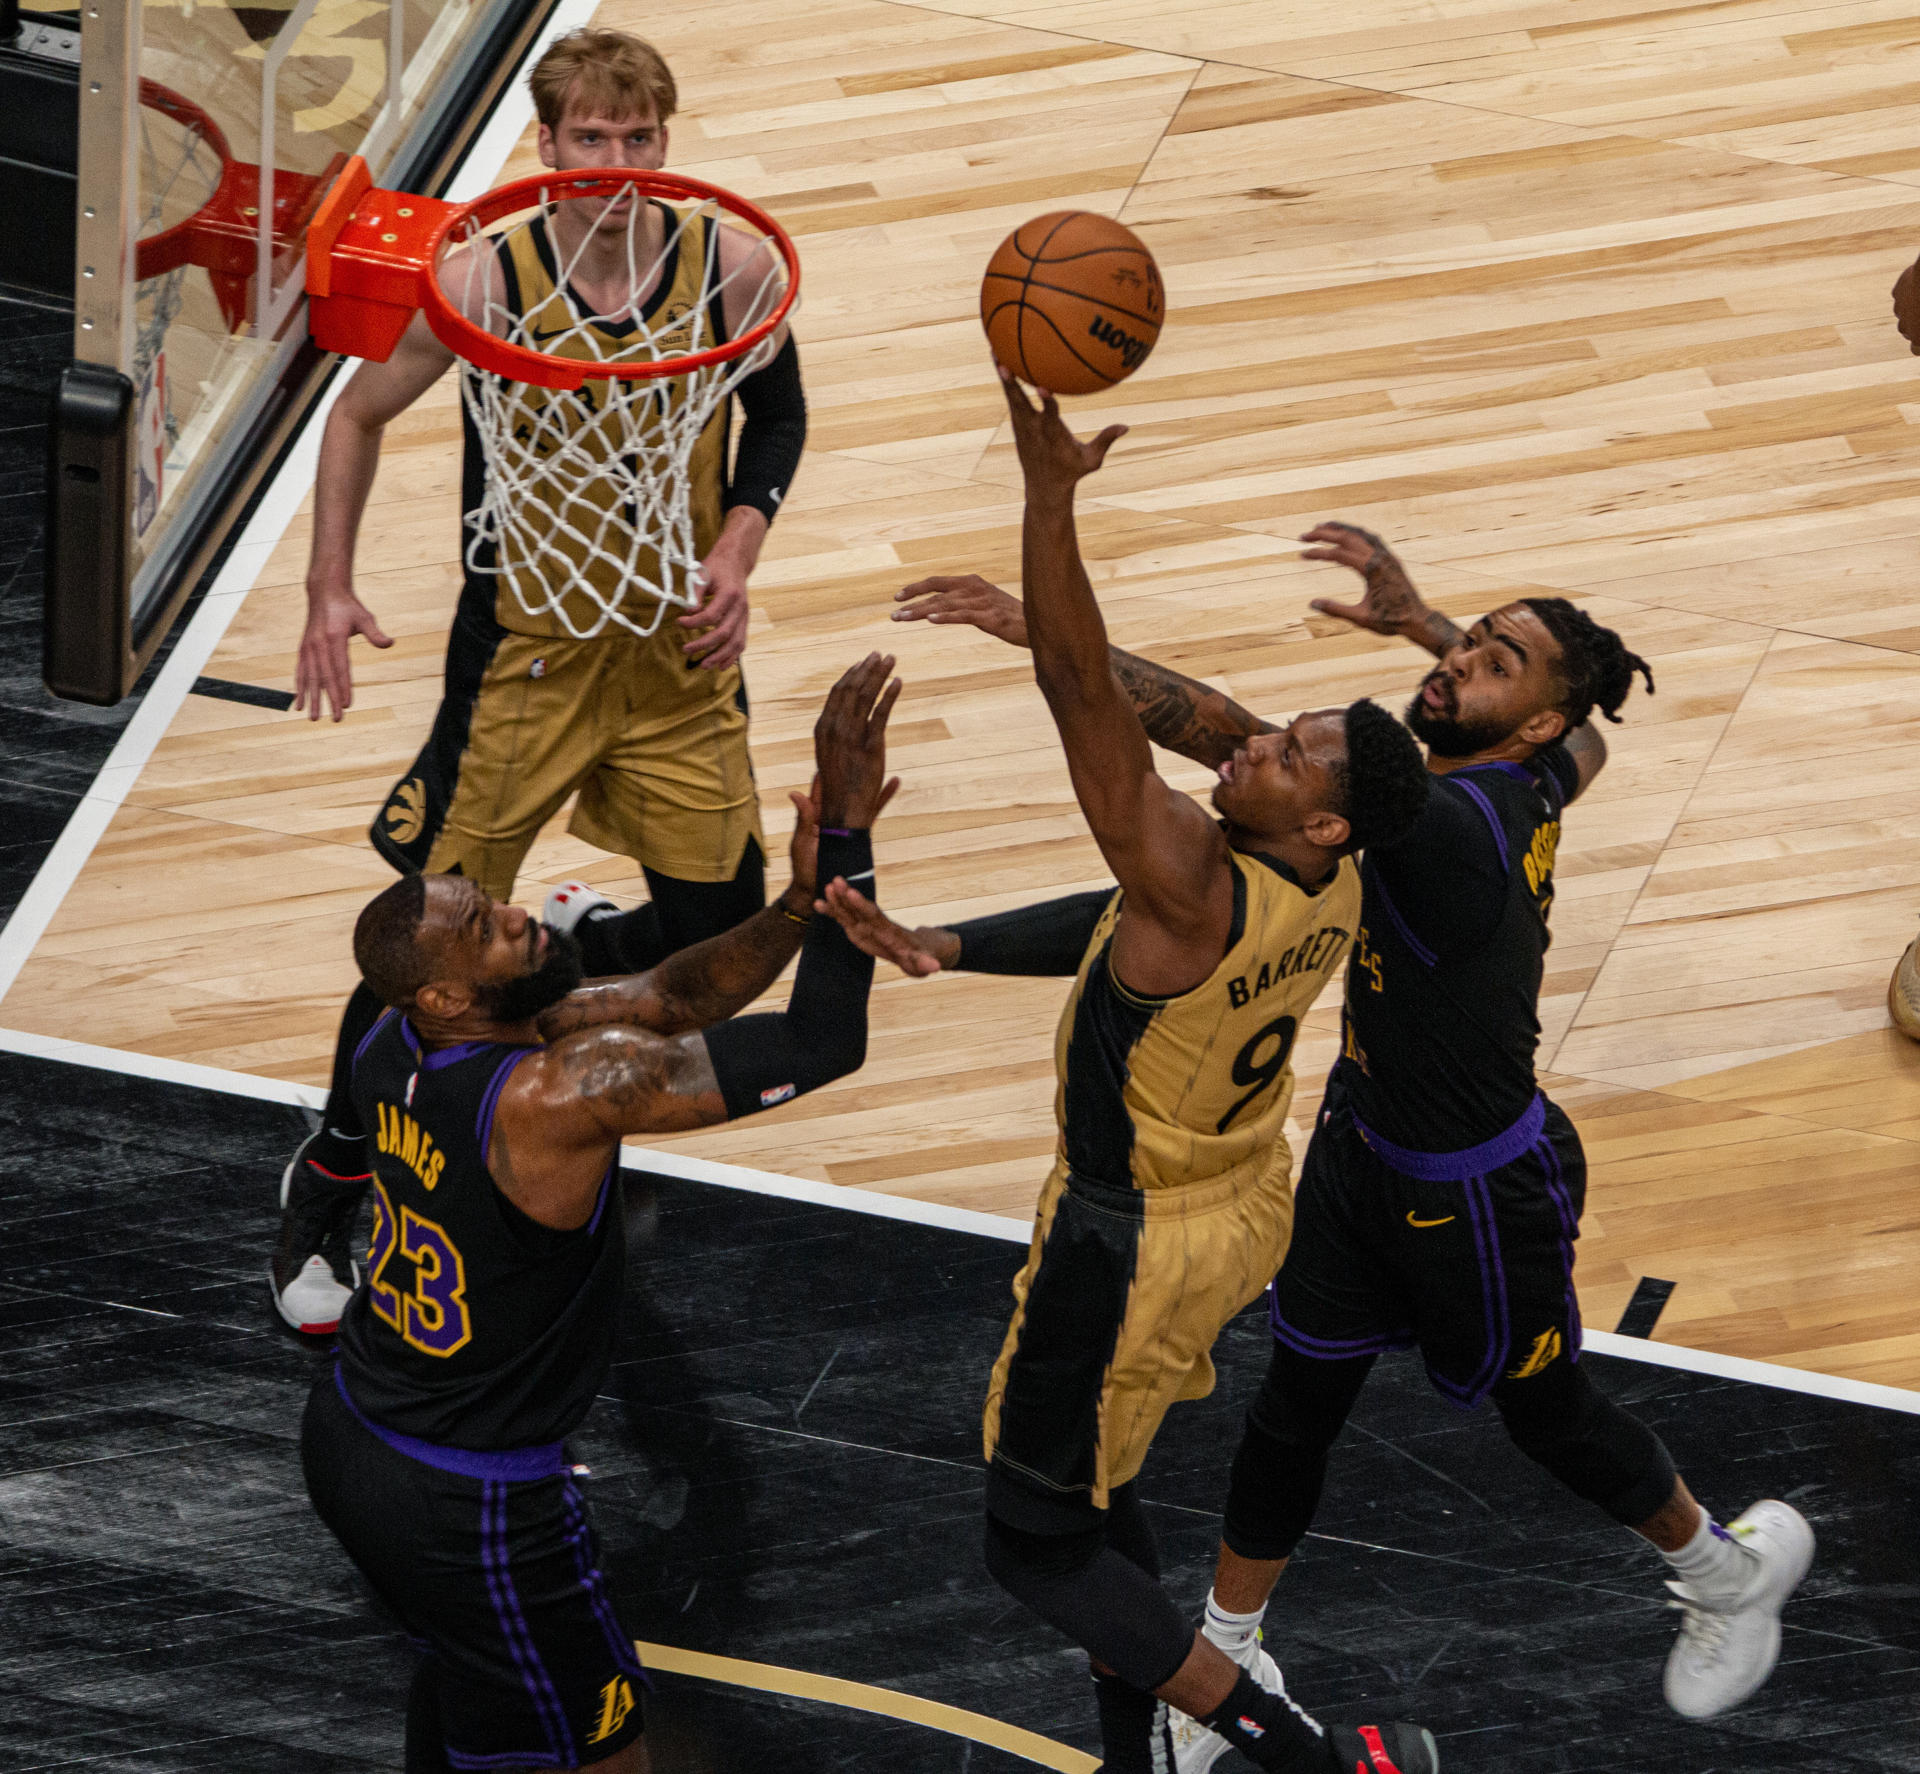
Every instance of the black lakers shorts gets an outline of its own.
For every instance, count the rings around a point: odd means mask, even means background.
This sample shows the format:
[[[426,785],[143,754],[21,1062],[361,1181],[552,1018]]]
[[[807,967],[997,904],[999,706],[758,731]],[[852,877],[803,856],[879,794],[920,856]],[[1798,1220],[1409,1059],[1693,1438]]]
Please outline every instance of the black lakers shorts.
[[[1309,1358],[1340,1359],[1417,1345],[1436,1389],[1462,1407],[1477,1406],[1501,1378],[1529,1379],[1560,1357],[1577,1360],[1582,1329],[1571,1276],[1586,1183],[1585,1158],[1569,1118],[1542,1095],[1502,1138],[1469,1154],[1413,1154],[1392,1148],[1357,1124],[1336,1076],[1303,1161],[1291,1246],[1272,1287],[1271,1310],[1275,1338]]]
[[[559,1446],[497,1454],[438,1448],[392,1435],[358,1414],[335,1370],[314,1387],[302,1427],[302,1463],[313,1505],[370,1583],[432,1661],[448,1762],[456,1769],[575,1767],[603,1760],[642,1735],[645,1675],[612,1602],[581,1493]]]

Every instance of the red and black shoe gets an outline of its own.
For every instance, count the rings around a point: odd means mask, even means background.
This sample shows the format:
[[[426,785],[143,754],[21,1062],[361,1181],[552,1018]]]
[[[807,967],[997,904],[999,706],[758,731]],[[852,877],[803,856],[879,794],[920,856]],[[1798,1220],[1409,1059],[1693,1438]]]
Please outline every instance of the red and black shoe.
[[[339,1176],[307,1158],[314,1135],[294,1154],[281,1178],[281,1225],[270,1267],[270,1287],[276,1312],[294,1329],[312,1336],[332,1335],[359,1279],[358,1266],[351,1260],[350,1249],[356,1214],[372,1183],[371,1172]]]
[[[1438,1774],[1440,1763],[1436,1743],[1428,1730],[1405,1722],[1354,1727],[1329,1726],[1326,1733],[1334,1767],[1341,1774]]]

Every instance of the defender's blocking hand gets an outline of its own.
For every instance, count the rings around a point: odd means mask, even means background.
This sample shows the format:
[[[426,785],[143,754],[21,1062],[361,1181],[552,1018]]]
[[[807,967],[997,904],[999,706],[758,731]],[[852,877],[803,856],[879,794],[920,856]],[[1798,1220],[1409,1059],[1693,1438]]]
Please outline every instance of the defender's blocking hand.
[[[892,621],[928,621],[937,625],[970,625],[987,634],[1021,648],[1029,646],[1024,607],[1020,601],[977,574],[958,576],[933,576],[910,584],[895,594],[895,603],[902,605],[891,613]]]
[[[843,674],[830,691],[814,729],[816,759],[820,777],[819,819],[824,826],[858,829],[869,827],[898,787],[898,779],[888,780],[885,771],[885,735],[888,718],[903,686],[900,679],[888,680],[895,658],[873,652]]]
[[[1359,604],[1347,604],[1324,598],[1311,600],[1310,608],[1382,635],[1402,635],[1430,614],[1400,562],[1382,538],[1356,526],[1334,521],[1323,523],[1302,535],[1300,541],[1315,545],[1302,550],[1302,559],[1328,561],[1347,566],[1361,575],[1367,588]]]

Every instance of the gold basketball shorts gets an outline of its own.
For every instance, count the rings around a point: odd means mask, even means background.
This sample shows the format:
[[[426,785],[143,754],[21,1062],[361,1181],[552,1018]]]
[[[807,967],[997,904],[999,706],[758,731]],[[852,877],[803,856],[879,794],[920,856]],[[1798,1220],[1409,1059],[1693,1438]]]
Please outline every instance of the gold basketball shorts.
[[[1036,1532],[1065,1531],[1107,1507],[1109,1491],[1135,1478],[1171,1404],[1207,1396],[1216,1382],[1210,1351],[1224,1325],[1264,1290],[1286,1254],[1294,1208],[1284,1150],[1257,1181],[1239,1175],[1193,1186],[1149,1191],[1115,1189],[1069,1176],[1058,1161],[1040,1198],[1028,1261],[1014,1282],[1015,1311],[991,1379],[983,1421],[989,1508],[1010,1526]]]
[[[511,898],[516,875],[538,833],[577,789],[579,795],[567,829],[587,842],[680,881],[717,882],[734,879],[750,837],[766,848],[747,745],[748,715],[739,667],[716,672],[687,669],[676,630],[645,639],[622,632],[580,640],[472,630],[464,610],[449,644],[447,691],[426,746],[373,822],[370,837],[384,856],[402,870],[459,871],[497,899]]]

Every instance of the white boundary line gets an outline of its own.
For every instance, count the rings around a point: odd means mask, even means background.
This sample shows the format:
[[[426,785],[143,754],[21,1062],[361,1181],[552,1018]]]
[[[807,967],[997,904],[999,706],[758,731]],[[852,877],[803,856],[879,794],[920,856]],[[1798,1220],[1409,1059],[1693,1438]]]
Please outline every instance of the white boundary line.
[[[312,484],[322,424],[346,379],[339,375],[314,409],[208,594],[0,935],[0,999],[4,999],[238,611]],[[622,1166],[764,1195],[1024,1244],[1031,1238],[1030,1224],[1008,1217],[811,1181],[675,1154],[623,1146]],[[1584,1345],[1600,1354],[1920,1416],[1920,1392],[1590,1330]],[[326,1093],[314,1087],[0,1027],[0,1050],[285,1105],[319,1109]],[[464,160],[448,191],[450,201],[465,201],[490,188],[532,117],[532,97],[516,79]],[[555,37],[592,19],[599,0],[561,0],[526,57],[531,63]]]
[[[736,1190],[1020,1244],[1029,1243],[1031,1224],[1015,1218],[802,1179],[644,1147],[622,1146],[622,1167]],[[1588,1330],[1583,1345],[1596,1354],[1920,1416],[1920,1392],[1601,1331]],[[317,1087],[0,1028],[0,1050],[268,1102],[319,1109],[326,1093]]]

